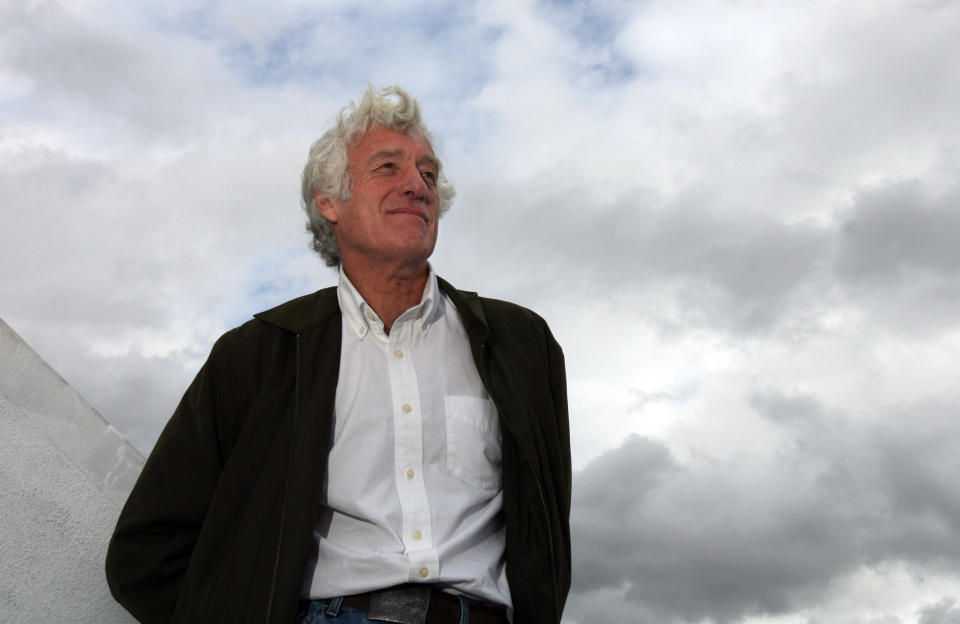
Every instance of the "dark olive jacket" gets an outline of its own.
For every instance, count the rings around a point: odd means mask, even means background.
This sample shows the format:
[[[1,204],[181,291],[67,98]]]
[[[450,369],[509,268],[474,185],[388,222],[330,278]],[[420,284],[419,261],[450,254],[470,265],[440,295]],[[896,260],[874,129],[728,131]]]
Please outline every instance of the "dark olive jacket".
[[[114,597],[142,622],[242,622],[293,623],[313,542],[331,434],[340,355],[341,317],[335,288],[328,288],[270,309],[220,338],[159,438],[121,514],[109,547],[106,563],[107,578]],[[558,624],[570,583],[569,521],[571,472],[563,353],[542,318],[522,307],[456,290],[441,279],[440,286],[460,313],[481,378],[498,409],[502,424],[502,467],[508,579],[514,604],[516,624]]]

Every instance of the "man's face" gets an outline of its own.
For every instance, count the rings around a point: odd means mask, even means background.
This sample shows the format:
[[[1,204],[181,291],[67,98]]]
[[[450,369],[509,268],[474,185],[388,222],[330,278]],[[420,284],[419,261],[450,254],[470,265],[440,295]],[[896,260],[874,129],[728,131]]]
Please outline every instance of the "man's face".
[[[351,198],[345,201],[326,198],[318,194],[315,198],[318,210],[325,218],[336,224],[334,229],[341,255],[346,263],[358,259],[371,263],[384,262],[425,263],[434,249],[438,231],[439,201],[437,187],[439,164],[427,142],[393,130],[375,128],[348,150],[348,171],[351,181]]]

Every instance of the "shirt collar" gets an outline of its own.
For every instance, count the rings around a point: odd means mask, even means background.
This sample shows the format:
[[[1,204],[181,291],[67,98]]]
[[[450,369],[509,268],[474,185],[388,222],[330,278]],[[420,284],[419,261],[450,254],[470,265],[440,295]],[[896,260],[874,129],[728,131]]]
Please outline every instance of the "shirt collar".
[[[339,280],[337,290],[339,305],[346,326],[361,340],[372,332],[378,335],[384,335],[382,321],[373,309],[367,303],[348,277],[341,264],[339,271]],[[415,320],[417,328],[426,332],[435,321],[442,317],[444,308],[444,301],[438,285],[438,281],[432,266],[428,265],[429,272],[427,282],[419,304],[405,311],[397,320],[395,324]]]

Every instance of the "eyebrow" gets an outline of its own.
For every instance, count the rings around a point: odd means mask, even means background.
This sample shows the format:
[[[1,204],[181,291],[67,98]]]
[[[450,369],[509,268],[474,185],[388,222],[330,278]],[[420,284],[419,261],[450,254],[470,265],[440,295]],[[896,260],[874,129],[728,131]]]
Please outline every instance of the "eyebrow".
[[[402,155],[403,151],[399,149],[389,149],[385,150],[381,150],[373,154],[367,161],[367,165],[373,165],[377,161],[384,159],[396,158]]]
[[[434,155],[426,154],[418,159],[416,163],[418,167],[422,165],[427,165],[431,167],[439,174],[441,168],[441,164],[439,160]]]
[[[396,158],[402,156],[405,152],[401,149],[388,149],[381,150],[373,154],[367,161],[367,165],[371,166],[377,161],[384,159]],[[427,165],[433,168],[439,173],[441,166],[440,160],[430,154],[426,154],[417,159],[416,164],[418,167]]]

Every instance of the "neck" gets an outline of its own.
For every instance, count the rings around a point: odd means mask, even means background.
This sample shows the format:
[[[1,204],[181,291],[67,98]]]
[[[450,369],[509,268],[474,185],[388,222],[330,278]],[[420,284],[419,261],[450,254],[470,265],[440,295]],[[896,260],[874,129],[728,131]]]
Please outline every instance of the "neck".
[[[416,266],[407,265],[390,267],[376,266],[368,266],[361,262],[348,262],[344,260],[343,269],[354,286],[366,302],[377,314],[384,324],[384,330],[388,334],[397,318],[407,310],[420,302],[429,276],[429,268],[426,261]]]

